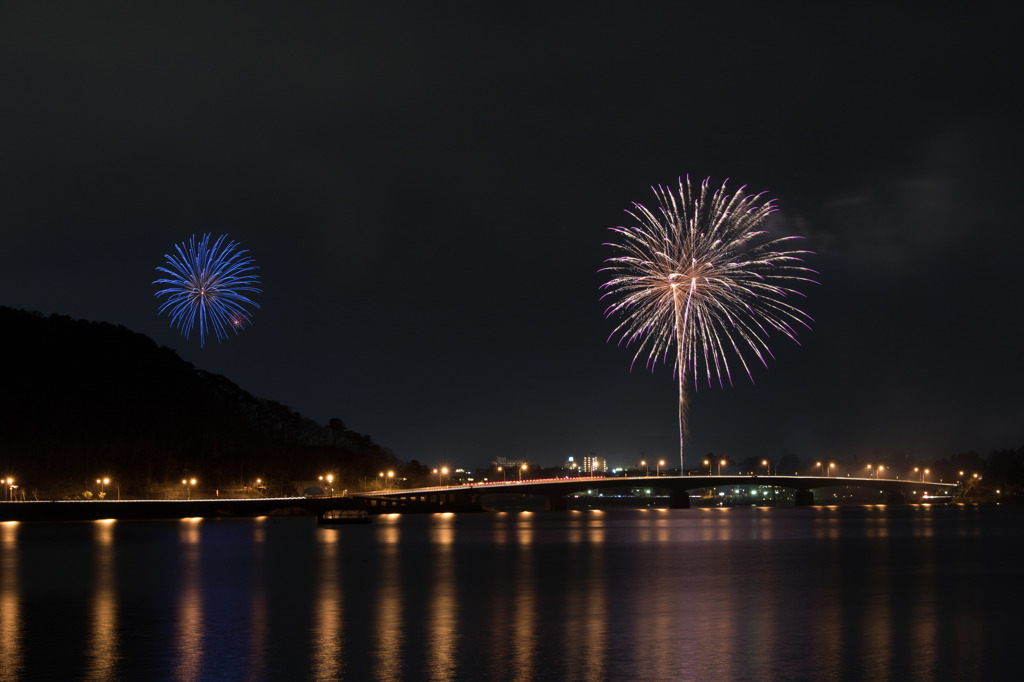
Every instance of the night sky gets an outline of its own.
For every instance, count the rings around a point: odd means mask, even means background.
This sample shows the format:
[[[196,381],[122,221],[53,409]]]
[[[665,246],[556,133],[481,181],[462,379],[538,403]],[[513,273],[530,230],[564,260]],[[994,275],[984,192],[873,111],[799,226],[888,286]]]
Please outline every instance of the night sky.
[[[660,457],[678,463],[676,386],[670,367],[629,369],[634,352],[606,341],[613,328],[598,297],[611,226],[626,224],[632,201],[654,205],[651,185],[672,185],[684,174],[770,193],[781,208],[768,225],[771,233],[804,235],[821,285],[805,288],[814,328],[793,341],[773,336],[775,359],[724,389],[703,386],[692,396],[690,465],[709,452],[732,457],[926,458],[1024,446],[1021,279],[1021,12],[1014,3],[807,3],[785,10],[772,3],[271,3],[267,2],[81,3],[6,3],[0,15],[1,305],[124,325],[176,350],[184,359],[322,423],[335,416],[407,460],[476,468],[500,456],[551,465],[596,452],[617,466]],[[220,344],[184,339],[157,310],[155,269],[176,243],[203,232],[228,233],[256,258],[264,285],[252,327]]]

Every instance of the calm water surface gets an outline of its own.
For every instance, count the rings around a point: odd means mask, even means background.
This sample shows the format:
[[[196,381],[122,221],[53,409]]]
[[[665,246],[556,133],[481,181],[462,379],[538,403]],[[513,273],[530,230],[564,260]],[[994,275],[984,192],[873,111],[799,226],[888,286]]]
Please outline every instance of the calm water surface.
[[[368,526],[321,528],[311,518],[0,525],[0,679],[363,680],[981,680],[1019,679],[1024,567],[1024,508],[903,506],[839,508],[754,508],[382,516]]]

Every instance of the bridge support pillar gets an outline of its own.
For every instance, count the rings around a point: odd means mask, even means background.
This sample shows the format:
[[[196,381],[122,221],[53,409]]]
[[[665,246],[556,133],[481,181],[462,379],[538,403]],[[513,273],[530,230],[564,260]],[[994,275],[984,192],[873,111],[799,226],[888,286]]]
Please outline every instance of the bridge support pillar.
[[[811,490],[795,490],[795,506],[800,507],[807,506],[811,506],[815,504],[813,493]]]
[[[549,496],[546,498],[545,509],[547,511],[565,511],[567,508],[567,503],[565,498],[561,496]]]
[[[689,509],[691,505],[688,491],[672,491],[670,495],[669,504],[669,509]]]
[[[892,490],[886,493],[886,499],[888,504],[906,504],[907,501],[904,492],[900,490]]]

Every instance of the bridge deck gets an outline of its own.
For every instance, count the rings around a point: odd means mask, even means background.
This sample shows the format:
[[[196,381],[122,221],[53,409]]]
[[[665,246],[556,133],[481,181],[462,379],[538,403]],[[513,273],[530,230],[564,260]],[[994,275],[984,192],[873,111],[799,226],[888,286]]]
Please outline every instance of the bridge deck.
[[[561,478],[477,483],[409,489],[390,489],[354,494],[354,498],[410,498],[460,494],[474,496],[489,494],[528,494],[552,496],[569,494],[596,489],[634,487],[646,487],[677,491],[683,491],[724,486],[744,486],[753,485],[782,487],[797,490],[813,490],[827,487],[848,486],[875,489],[885,492],[910,492],[921,491],[950,494],[958,488],[954,483],[850,477],[816,476],[744,475],[707,476],[582,477]]]

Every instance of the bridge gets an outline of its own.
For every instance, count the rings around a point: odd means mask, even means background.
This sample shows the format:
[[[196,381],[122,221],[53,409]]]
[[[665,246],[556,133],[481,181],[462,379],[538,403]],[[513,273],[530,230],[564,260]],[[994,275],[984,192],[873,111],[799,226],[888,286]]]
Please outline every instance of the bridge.
[[[567,509],[567,496],[602,489],[652,489],[668,493],[670,508],[690,508],[690,491],[728,486],[771,486],[795,490],[795,506],[809,506],[815,503],[813,490],[838,486],[860,487],[884,492],[887,502],[896,504],[923,500],[923,494],[948,498],[957,492],[957,484],[887,479],[817,476],[738,475],[696,476],[580,477],[480,483],[412,489],[388,489],[337,497],[300,497],[243,499],[56,501],[0,502],[0,521],[60,521],[110,519],[146,519],[248,516],[295,512],[322,516],[326,511],[342,509],[366,509],[372,512],[401,512],[478,511],[484,508],[481,499],[488,495],[526,495],[543,497],[549,510]]]
[[[814,490],[840,486],[873,489],[885,494],[887,503],[899,504],[911,501],[926,501],[925,496],[948,498],[956,493],[958,485],[950,483],[888,479],[821,476],[741,475],[707,475],[696,476],[577,477],[477,483],[410,489],[390,489],[352,494],[349,499],[361,501],[372,511],[398,511],[479,510],[483,508],[481,498],[488,495],[526,495],[544,497],[547,510],[563,510],[567,508],[567,496],[583,492],[606,489],[639,488],[659,490],[668,492],[670,508],[690,508],[690,491],[728,486],[769,486],[795,490],[795,506],[815,505]]]

